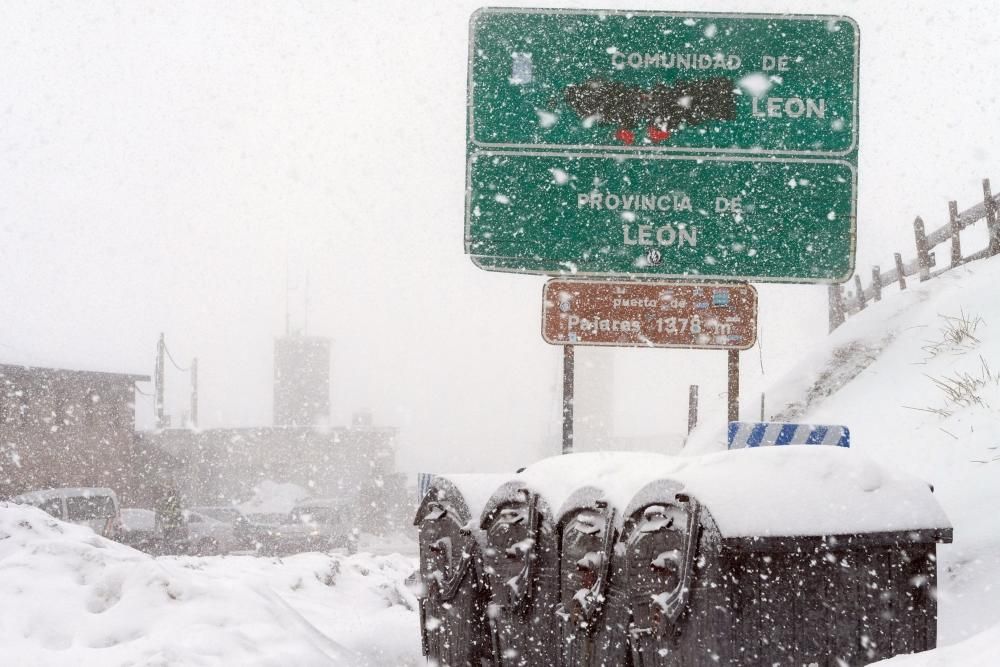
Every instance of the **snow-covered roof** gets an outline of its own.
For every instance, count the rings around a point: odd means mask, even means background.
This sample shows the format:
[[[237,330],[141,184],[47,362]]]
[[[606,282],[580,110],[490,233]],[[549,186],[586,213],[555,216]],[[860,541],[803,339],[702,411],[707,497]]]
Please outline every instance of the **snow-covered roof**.
[[[150,377],[148,374],[136,373],[106,369],[98,369],[84,368],[83,365],[74,366],[67,364],[41,363],[15,363],[0,361],[0,368],[6,367],[13,368],[48,371],[56,371],[62,373],[83,373],[93,375],[117,376],[131,379],[133,381],[149,381]]]
[[[566,511],[565,503],[576,490],[586,485],[602,489],[608,502],[620,510],[621,517],[662,495],[667,482],[672,493],[680,489],[700,501],[710,512],[723,538],[845,535],[950,528],[950,523],[926,482],[880,466],[858,452],[839,447],[787,446],[737,450],[698,457],[676,457],[654,454],[615,452],[589,453],[555,457],[538,462],[517,475],[523,486],[541,494],[551,507]],[[489,505],[504,501],[494,497]]]
[[[56,498],[83,497],[94,497],[109,496],[117,498],[115,493],[111,488],[97,487],[68,487],[64,488],[43,489],[32,491],[19,495],[11,499],[14,502],[20,504],[33,504]]]
[[[62,337],[54,331],[43,331],[31,336],[12,337],[8,334],[0,338],[0,366],[14,366],[22,368],[37,368],[54,370],[73,371],[80,373],[102,373],[131,376],[140,381],[148,380],[153,367],[152,344],[147,354],[141,354],[116,340],[82,340],[78,337]]]

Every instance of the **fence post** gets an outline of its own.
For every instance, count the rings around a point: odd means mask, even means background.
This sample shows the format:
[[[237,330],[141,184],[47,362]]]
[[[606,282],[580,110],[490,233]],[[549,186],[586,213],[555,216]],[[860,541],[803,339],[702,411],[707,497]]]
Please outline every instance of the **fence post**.
[[[866,305],[866,300],[862,283],[860,276],[856,274],[855,277],[855,284],[856,288],[857,298],[858,307],[859,311],[865,309]]]
[[[924,227],[924,223],[918,215],[914,222],[914,230],[918,263],[920,274],[920,282],[930,279],[930,269],[931,263],[928,245]]]
[[[949,201],[949,223],[952,241],[951,248],[951,267],[953,268],[961,264],[962,258],[960,240],[960,231],[957,206],[957,201]]]
[[[906,289],[905,270],[901,254],[899,253],[894,253],[894,259],[898,276],[899,287],[901,291]]]
[[[992,198],[990,183],[989,179],[983,179],[984,204],[989,234],[989,256],[1000,254],[1000,226],[997,219],[997,205]]]
[[[880,266],[874,266],[872,270],[873,292],[873,297],[875,301],[881,301],[882,289],[880,271]]]
[[[842,291],[842,287],[838,284],[831,284],[828,286],[829,308],[829,332],[833,332],[839,326],[844,323],[846,319]]]

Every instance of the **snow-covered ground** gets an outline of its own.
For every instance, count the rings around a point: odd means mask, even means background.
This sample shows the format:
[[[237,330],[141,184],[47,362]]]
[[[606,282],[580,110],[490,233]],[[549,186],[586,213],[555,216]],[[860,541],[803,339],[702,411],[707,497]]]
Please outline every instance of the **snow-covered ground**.
[[[246,556],[153,558],[95,536],[89,529],[63,524],[36,509],[0,504],[0,636],[6,665],[421,665],[416,599],[403,582],[416,568],[412,542],[404,538],[368,538],[367,549],[384,555],[305,554],[280,560]],[[897,657],[885,663],[897,667],[1000,664],[1000,524],[995,513],[1000,504],[1000,301],[994,293],[1000,280],[1000,261],[985,261],[952,271],[902,292],[887,291],[885,298],[821,341],[792,373],[774,383],[767,393],[775,419],[812,423],[846,424],[852,430],[852,448],[873,458],[885,468],[928,480],[954,528],[954,543],[939,548],[939,649],[924,654]],[[724,448],[724,430],[703,428],[690,439],[686,454],[705,454]],[[722,424],[721,415],[701,421]]]
[[[38,509],[0,503],[0,638],[2,664],[38,667],[93,666],[253,666],[418,665],[420,653],[415,598],[403,583],[416,567],[412,556],[358,554],[352,556],[305,554],[277,560],[247,556],[154,558],[99,537],[87,528],[59,522]]]

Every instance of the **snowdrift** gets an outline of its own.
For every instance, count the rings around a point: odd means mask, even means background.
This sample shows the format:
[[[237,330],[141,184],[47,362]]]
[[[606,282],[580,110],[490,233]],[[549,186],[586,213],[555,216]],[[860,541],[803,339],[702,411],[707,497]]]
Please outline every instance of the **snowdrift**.
[[[41,666],[189,665],[302,666],[413,664],[419,653],[416,601],[403,582],[415,567],[411,558],[306,554],[282,560],[247,557],[187,558],[154,558],[99,537],[87,528],[63,523],[34,508],[0,502],[0,636],[5,664]]]

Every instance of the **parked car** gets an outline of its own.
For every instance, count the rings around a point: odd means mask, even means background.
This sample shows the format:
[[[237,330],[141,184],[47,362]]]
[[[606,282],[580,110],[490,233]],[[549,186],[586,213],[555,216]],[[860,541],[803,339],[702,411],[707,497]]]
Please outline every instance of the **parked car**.
[[[235,528],[247,522],[247,517],[237,508],[233,506],[199,506],[190,508],[191,510],[231,525]]]
[[[156,553],[160,547],[161,537],[157,529],[156,514],[154,510],[141,508],[122,508],[121,513],[123,528],[123,534],[121,539],[123,543],[136,549],[148,553]]]
[[[189,552],[198,555],[206,555],[228,553],[241,547],[238,537],[236,528],[237,524],[246,521],[245,517],[234,508],[226,507],[196,507],[184,511],[184,516],[187,524]]]
[[[232,518],[228,508],[199,507],[181,511],[182,523],[178,530],[181,539],[165,540],[163,524],[153,509],[127,508],[121,510],[124,531],[122,541],[132,547],[154,555],[179,554],[210,555],[225,553],[238,549],[239,545],[234,530],[234,524],[222,519]],[[238,511],[233,510],[240,520],[246,521]]]
[[[16,503],[35,506],[64,521],[90,527],[95,532],[109,539],[120,540],[124,534],[118,498],[113,489],[93,487],[81,487],[79,488],[59,488],[34,491],[16,496],[11,500]]]
[[[278,551],[278,539],[282,528],[288,521],[290,515],[282,513],[252,513],[245,516],[245,521],[237,525],[235,532],[239,544],[242,549],[251,550],[264,555],[276,555]]]
[[[277,537],[278,549],[284,553],[294,553],[306,551],[325,551],[336,548],[346,548],[350,554],[355,552],[357,544],[351,529],[350,512],[350,505],[342,499],[326,499],[321,498],[302,501],[294,507],[286,521],[280,526]]]

